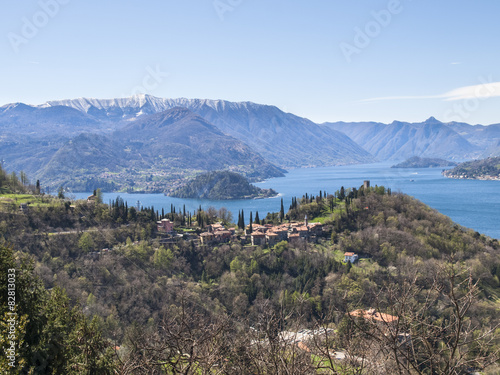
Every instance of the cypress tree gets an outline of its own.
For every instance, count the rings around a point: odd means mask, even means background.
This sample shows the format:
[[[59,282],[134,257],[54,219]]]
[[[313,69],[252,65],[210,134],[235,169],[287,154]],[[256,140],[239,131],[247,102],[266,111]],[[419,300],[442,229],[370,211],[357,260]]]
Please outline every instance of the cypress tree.
[[[255,219],[255,224],[258,224],[256,225],[260,224],[259,214],[257,210],[256,212]]]
[[[252,225],[252,210],[250,213],[249,228],[250,233],[252,233],[253,230]]]
[[[283,198],[281,198],[281,202],[280,215],[280,223],[284,222],[283,221],[284,215],[284,207]]]

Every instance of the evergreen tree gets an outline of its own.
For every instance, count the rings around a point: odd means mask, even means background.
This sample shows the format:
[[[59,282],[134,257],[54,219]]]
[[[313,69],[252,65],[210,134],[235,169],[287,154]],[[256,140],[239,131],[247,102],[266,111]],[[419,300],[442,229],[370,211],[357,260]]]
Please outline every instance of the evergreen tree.
[[[260,223],[259,215],[258,211],[256,211],[255,220],[255,224],[259,225]]]
[[[60,186],[59,190],[58,191],[58,198],[61,199],[65,199],[64,189],[63,186]]]
[[[252,214],[252,210],[250,213],[249,229],[249,230],[251,234],[253,230],[252,225],[252,216],[253,218]]]
[[[281,198],[281,202],[280,215],[280,223],[284,222],[283,221],[284,215],[285,215],[284,208],[283,198]]]
[[[99,187],[96,191],[96,201],[98,204],[102,204],[103,202],[103,196],[102,192],[100,188]]]
[[[338,197],[340,200],[344,200],[345,196],[345,190],[343,186],[341,186],[340,192]]]
[[[346,273],[349,273],[352,267],[352,266],[350,259],[347,263],[346,268]]]

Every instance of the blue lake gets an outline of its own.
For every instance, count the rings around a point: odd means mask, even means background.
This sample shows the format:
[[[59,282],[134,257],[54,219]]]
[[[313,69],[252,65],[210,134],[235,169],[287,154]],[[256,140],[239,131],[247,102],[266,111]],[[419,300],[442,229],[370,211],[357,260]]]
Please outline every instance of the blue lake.
[[[192,212],[200,206],[205,209],[212,205],[216,208],[225,207],[233,213],[233,217],[237,218],[239,210],[244,209],[246,222],[251,211],[255,214],[257,210],[261,219],[269,212],[278,212],[280,208],[280,199],[284,198],[285,210],[290,206],[292,196],[300,197],[306,193],[316,195],[322,190],[332,194],[341,187],[360,187],[364,180],[370,180],[372,185],[383,185],[391,188],[393,192],[400,191],[416,198],[434,208],[462,226],[468,227],[494,238],[500,239],[500,181],[458,180],[445,178],[441,174],[442,168],[418,169],[399,169],[389,168],[393,163],[378,163],[376,164],[298,169],[289,171],[285,177],[268,180],[255,185],[265,188],[272,188],[279,192],[280,196],[275,198],[251,200],[219,201],[171,198],[160,194],[144,194],[104,193],[103,200],[107,202],[119,196],[133,206],[139,201],[141,206],[153,206],[157,210],[164,208],[166,212],[170,212],[171,203],[179,210],[185,205],[187,210]],[[86,198],[91,193],[74,193],[76,199]]]

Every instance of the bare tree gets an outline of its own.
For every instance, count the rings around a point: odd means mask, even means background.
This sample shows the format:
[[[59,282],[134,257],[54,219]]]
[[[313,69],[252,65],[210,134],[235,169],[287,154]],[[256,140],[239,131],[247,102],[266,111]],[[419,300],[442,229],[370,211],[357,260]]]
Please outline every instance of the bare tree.
[[[346,313],[337,342],[342,346],[347,360],[363,369],[363,373],[384,374],[463,374],[475,369],[482,369],[498,360],[499,356],[498,351],[493,350],[494,332],[499,322],[486,326],[476,320],[471,312],[476,303],[479,290],[479,280],[474,280],[468,270],[458,264],[450,262],[436,270],[435,276],[430,282],[417,271],[411,277],[381,289],[374,301],[374,308],[367,310],[356,310]],[[332,340],[317,338],[315,347],[324,356],[326,367],[336,374],[339,367],[331,354]]]
[[[128,353],[122,361],[121,373],[126,374],[208,374],[212,375],[225,374],[229,364],[230,350],[227,338],[229,330],[227,317],[223,316],[216,318],[205,312],[200,312],[200,308],[195,308],[182,298],[180,307],[172,306],[158,327],[144,331],[136,329],[129,335]]]

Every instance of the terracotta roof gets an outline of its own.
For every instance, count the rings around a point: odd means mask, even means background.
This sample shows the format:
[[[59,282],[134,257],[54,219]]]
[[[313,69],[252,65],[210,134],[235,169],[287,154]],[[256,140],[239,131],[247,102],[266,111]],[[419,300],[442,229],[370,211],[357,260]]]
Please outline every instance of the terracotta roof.
[[[298,342],[297,345],[300,349],[305,351],[307,352],[311,352],[311,350],[307,345],[302,342]]]
[[[258,237],[264,237],[265,235],[264,233],[260,232],[253,232],[252,231],[251,236]]]
[[[276,232],[274,233],[281,232],[286,232],[289,230],[286,228],[274,227],[276,228],[271,229],[270,232]]]
[[[359,309],[349,313],[349,315],[354,316],[362,317],[367,320],[373,320],[388,323],[398,320],[398,317],[376,311],[373,309],[365,310]]]
[[[356,254],[352,252],[345,252],[345,254],[343,255],[348,256],[353,256]]]
[[[267,236],[278,237],[278,234],[272,232],[268,232],[267,235]]]
[[[231,232],[227,230],[220,230],[218,231],[217,231],[213,234],[231,234]]]

